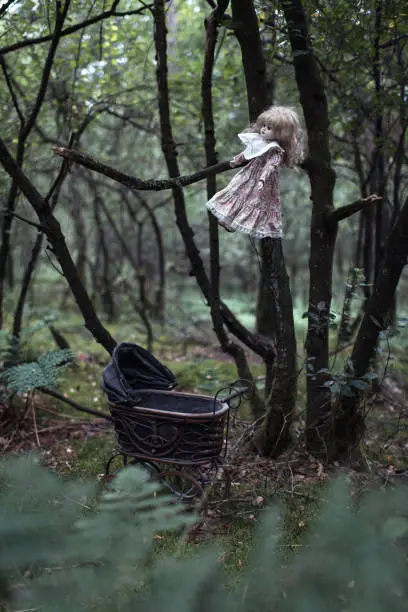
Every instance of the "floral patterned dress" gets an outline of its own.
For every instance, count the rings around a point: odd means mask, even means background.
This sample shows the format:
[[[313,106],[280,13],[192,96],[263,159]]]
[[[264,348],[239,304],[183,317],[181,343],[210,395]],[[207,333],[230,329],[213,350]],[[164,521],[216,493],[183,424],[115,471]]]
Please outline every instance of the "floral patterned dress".
[[[250,160],[232,179],[229,184],[210,199],[206,206],[217,218],[221,225],[230,231],[238,230],[260,239],[268,237],[282,238],[282,228],[279,193],[279,168],[284,158],[284,151],[276,141],[268,142],[257,134],[248,134],[238,134],[241,140],[248,145],[244,152],[237,156],[231,163],[233,167],[245,161]]]

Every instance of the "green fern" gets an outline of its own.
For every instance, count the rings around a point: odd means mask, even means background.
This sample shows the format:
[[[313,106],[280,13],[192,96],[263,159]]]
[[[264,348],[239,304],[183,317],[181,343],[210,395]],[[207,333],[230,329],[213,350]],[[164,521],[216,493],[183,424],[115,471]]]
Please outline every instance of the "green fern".
[[[63,350],[57,350],[48,352],[43,355],[35,362],[27,363],[11,367],[1,374],[1,378],[5,381],[6,386],[11,393],[23,393],[41,387],[50,387],[55,386],[59,374],[62,368],[73,361],[73,354],[71,350],[65,349]]]

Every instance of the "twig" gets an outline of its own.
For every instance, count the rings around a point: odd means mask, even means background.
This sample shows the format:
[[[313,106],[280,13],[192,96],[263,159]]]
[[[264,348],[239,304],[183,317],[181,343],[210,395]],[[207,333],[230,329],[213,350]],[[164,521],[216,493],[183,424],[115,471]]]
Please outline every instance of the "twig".
[[[319,502],[330,503],[330,500],[320,497],[309,494],[311,493],[292,490],[293,491],[287,490],[283,490],[282,493],[285,493],[291,495],[296,495],[303,498],[307,499],[311,499]]]
[[[329,357],[332,357],[337,355],[337,354],[342,352],[353,345],[354,344],[353,342],[349,342],[349,343],[344,344],[339,347],[338,347],[330,352],[329,353]]]
[[[64,496],[65,499],[70,502],[80,506],[81,507],[88,510],[91,510],[91,507],[78,501],[79,500],[75,500],[66,496]]]
[[[73,415],[69,415],[62,413],[57,412],[43,406],[40,407],[41,412],[46,412],[50,414],[54,415],[60,418],[77,420],[78,421],[83,421],[83,417]],[[67,424],[63,425],[66,426],[66,425]]]
[[[36,413],[34,399],[34,391],[31,397],[31,404],[33,421],[35,438],[36,438],[36,442],[38,447],[42,447],[39,439],[37,423],[36,418]]]
[[[240,437],[239,437],[231,448],[230,454],[232,457],[235,451],[236,451],[238,446],[240,445],[242,441],[248,441],[254,433],[257,428],[257,427],[264,419],[266,415],[264,414],[253,422],[252,423],[249,427],[248,426]],[[246,436],[249,439],[245,440]]]

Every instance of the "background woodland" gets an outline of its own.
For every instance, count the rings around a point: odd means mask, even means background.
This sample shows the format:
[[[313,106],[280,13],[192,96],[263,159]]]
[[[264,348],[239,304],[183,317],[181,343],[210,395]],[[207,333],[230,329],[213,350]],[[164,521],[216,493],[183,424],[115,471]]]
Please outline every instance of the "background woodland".
[[[191,346],[218,346],[235,362],[239,377],[253,382],[260,371],[266,382],[252,397],[250,412],[259,425],[254,444],[262,454],[275,456],[287,448],[298,416],[310,451],[324,459],[351,458],[365,431],[366,400],[382,378],[381,341],[388,347],[391,335],[404,332],[406,302],[407,154],[407,15],[404,3],[394,0],[367,0],[356,3],[304,1],[255,2],[251,0],[163,2],[98,1],[66,2],[3,2],[0,12],[2,86],[0,92],[2,130],[0,183],[3,203],[0,254],[0,312],[6,368],[20,362],[24,334],[37,326],[49,327],[60,348],[67,348],[69,333],[84,319],[85,329],[70,342],[73,351],[93,352],[93,336],[109,354],[117,341],[137,341],[159,354],[169,344],[185,357]],[[307,154],[302,168],[282,173],[282,197],[285,228],[284,239],[252,242],[244,235],[225,233],[205,211],[205,200],[229,181],[228,162],[239,150],[236,134],[270,103],[292,105],[303,119]],[[306,381],[306,397],[300,411],[295,385]]]

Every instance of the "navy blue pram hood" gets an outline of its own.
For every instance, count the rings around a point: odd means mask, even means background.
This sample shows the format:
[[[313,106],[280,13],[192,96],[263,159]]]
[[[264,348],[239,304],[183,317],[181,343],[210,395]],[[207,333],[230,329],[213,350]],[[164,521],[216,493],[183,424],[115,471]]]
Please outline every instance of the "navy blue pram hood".
[[[120,404],[133,404],[141,390],[170,390],[176,386],[176,377],[170,370],[156,359],[150,352],[136,344],[123,342],[117,345],[112,354],[111,360],[104,370],[102,380],[102,389],[107,394],[109,402]]]

